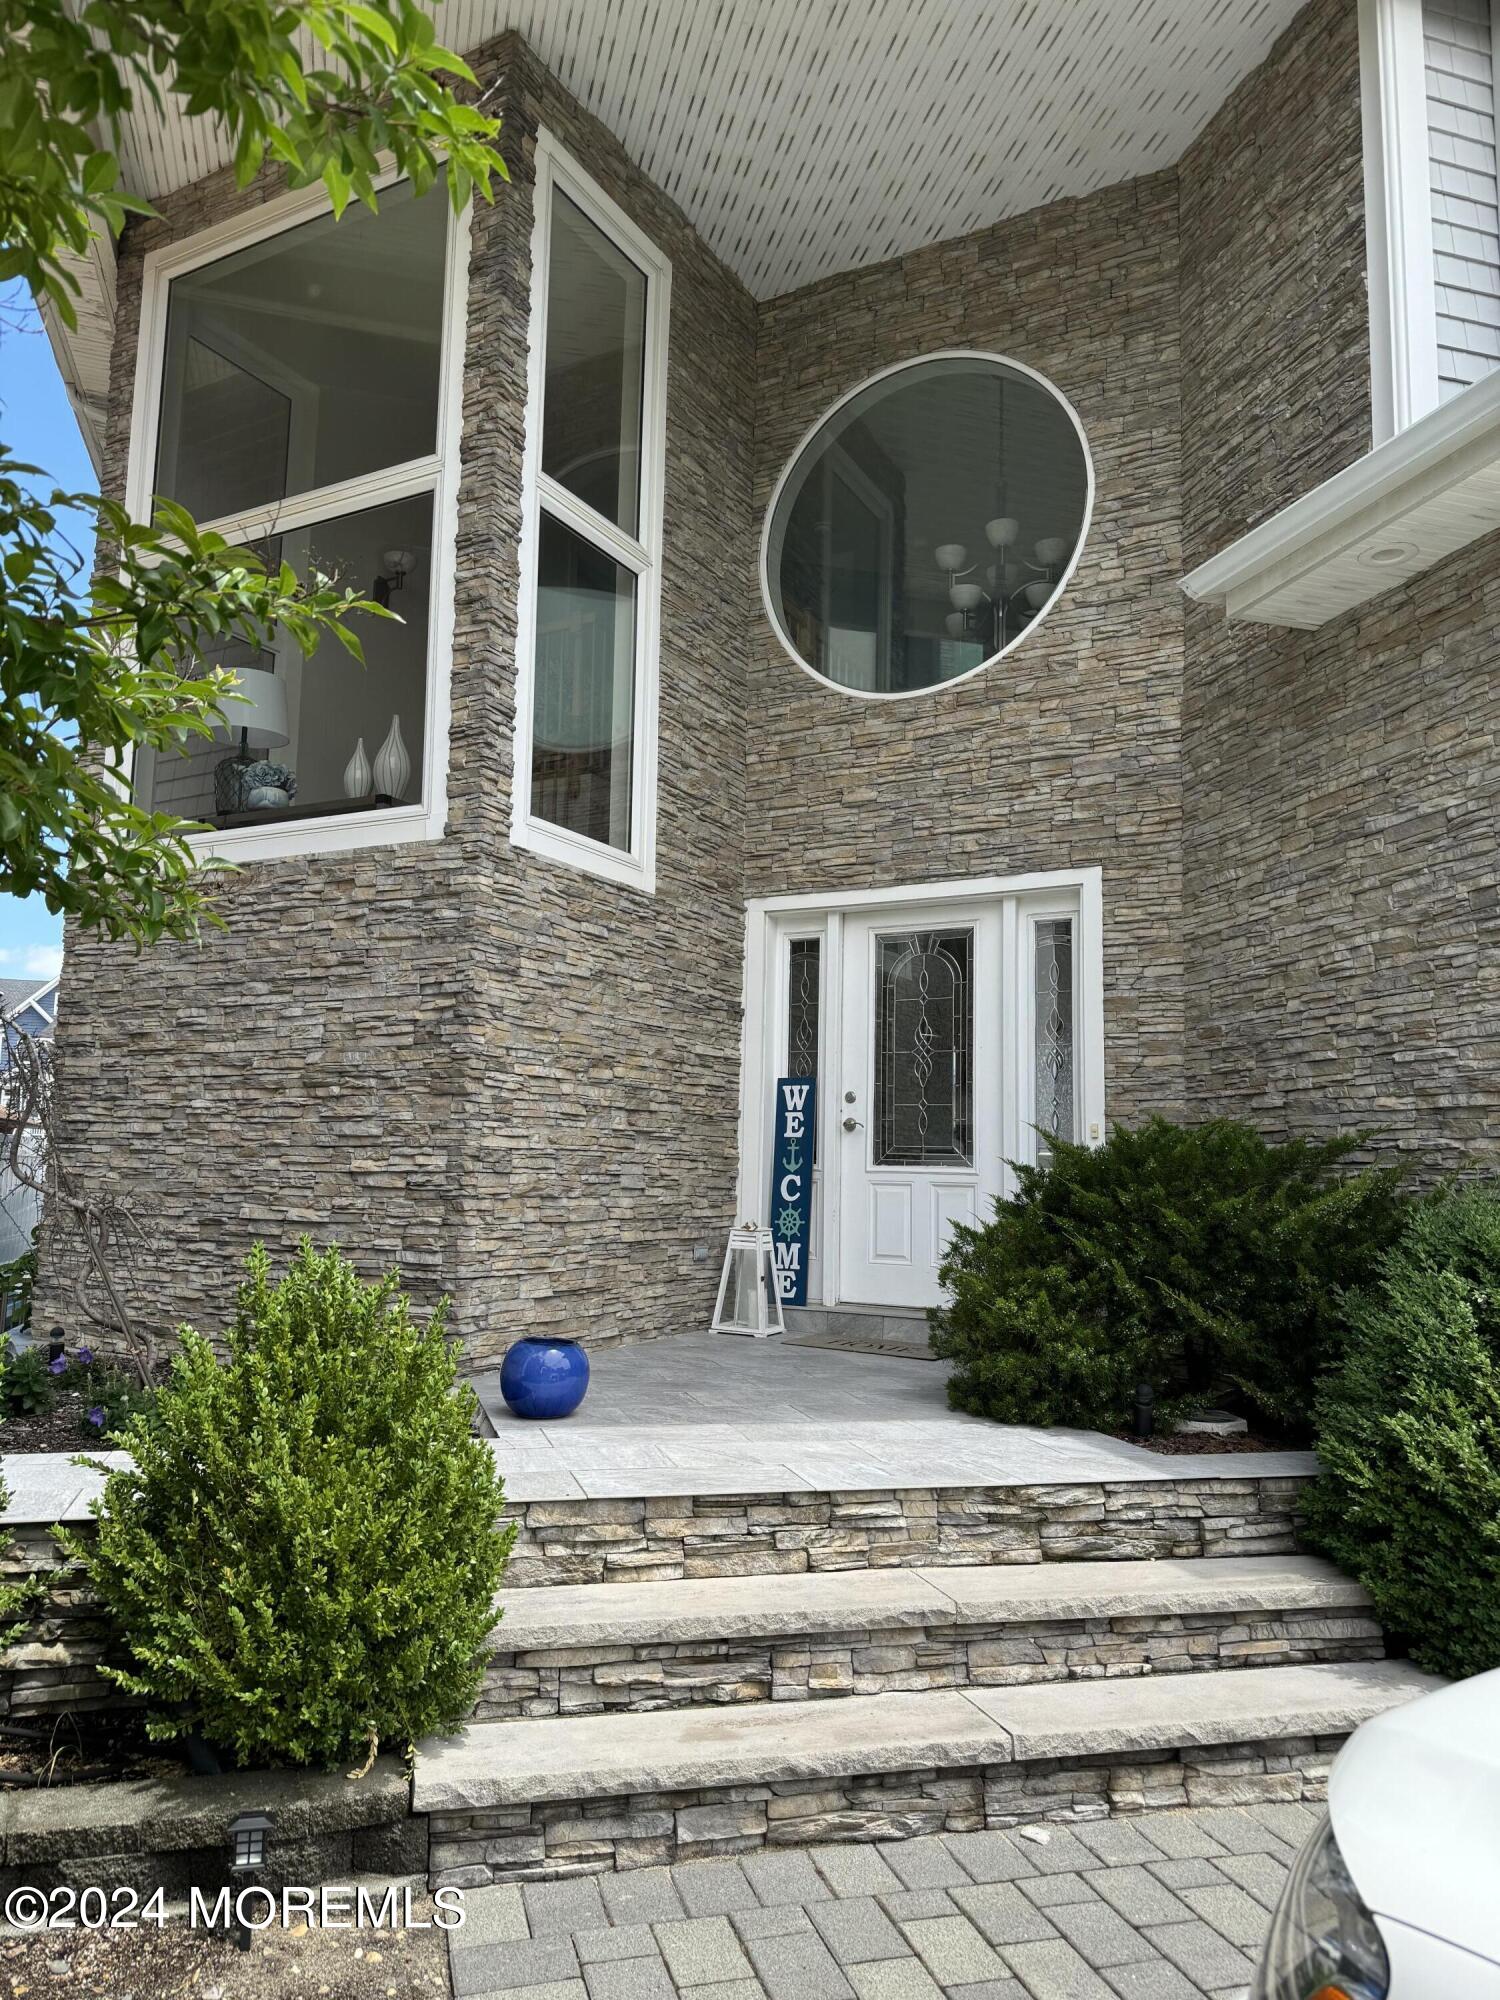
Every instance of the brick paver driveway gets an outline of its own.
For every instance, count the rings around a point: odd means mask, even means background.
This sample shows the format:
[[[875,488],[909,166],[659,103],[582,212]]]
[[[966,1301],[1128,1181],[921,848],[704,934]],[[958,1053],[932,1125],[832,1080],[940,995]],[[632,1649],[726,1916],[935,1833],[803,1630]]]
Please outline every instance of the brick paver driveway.
[[[454,1994],[474,2000],[768,2000],[1186,2000],[1236,2000],[1244,1994],[1287,1866],[1317,1817],[1305,1805],[1267,1806],[1158,1813],[1027,1833],[994,1832],[762,1852],[656,1868],[467,1892],[465,1925],[450,1939]]]

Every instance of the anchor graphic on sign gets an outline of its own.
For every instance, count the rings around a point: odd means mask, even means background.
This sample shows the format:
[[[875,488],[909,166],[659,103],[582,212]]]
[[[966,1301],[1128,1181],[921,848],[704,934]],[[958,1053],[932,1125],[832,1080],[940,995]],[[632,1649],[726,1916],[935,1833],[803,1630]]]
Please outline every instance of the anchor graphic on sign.
[[[802,1164],[800,1152],[800,1141],[792,1140],[786,1144],[783,1156],[783,1167],[786,1172],[795,1173],[800,1170]]]

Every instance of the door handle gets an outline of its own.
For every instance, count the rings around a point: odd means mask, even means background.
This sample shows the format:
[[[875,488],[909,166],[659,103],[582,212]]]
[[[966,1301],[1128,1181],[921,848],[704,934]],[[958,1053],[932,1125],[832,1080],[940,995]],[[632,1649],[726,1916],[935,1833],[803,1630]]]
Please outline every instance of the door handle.
[[[851,1116],[846,1116],[842,1122],[844,1131],[852,1132],[858,1129],[863,1129],[862,1122]]]

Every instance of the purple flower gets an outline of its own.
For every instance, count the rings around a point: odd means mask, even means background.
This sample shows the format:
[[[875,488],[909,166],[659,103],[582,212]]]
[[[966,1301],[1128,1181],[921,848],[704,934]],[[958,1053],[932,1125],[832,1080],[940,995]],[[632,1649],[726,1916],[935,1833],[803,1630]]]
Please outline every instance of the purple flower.
[[[68,1364],[66,1355],[59,1355],[49,1363],[49,1371],[54,1375],[59,1375],[66,1371]]]
[[[105,1422],[106,1413],[102,1406],[94,1406],[85,1413],[86,1421],[96,1429],[102,1429]]]
[[[80,1346],[76,1354],[76,1359],[79,1365],[86,1368],[92,1366],[94,1359],[93,1351],[87,1346]]]

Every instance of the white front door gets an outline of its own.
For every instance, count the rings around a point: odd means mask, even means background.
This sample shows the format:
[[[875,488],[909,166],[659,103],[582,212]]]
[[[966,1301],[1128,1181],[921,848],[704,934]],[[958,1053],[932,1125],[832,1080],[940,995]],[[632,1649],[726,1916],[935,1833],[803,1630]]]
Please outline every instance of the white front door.
[[[826,1164],[837,1158],[840,1217],[839,1298],[855,1303],[926,1307],[939,1302],[938,1272],[953,1224],[987,1218],[1002,1187],[1001,1039],[1002,1035],[1001,909],[993,902],[845,916],[843,935],[843,1002],[837,1087],[824,1101],[821,1156]]]

